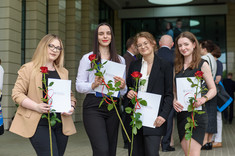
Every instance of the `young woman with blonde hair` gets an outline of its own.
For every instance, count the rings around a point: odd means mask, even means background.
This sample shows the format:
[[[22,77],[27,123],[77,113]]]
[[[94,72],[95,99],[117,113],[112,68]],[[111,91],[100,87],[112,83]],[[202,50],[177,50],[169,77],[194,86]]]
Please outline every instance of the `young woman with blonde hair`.
[[[64,79],[68,79],[68,72],[63,66],[64,58],[64,54],[63,45],[61,39],[57,36],[52,34],[48,34],[42,38],[37,47],[31,61],[23,65],[18,72],[18,77],[16,81],[15,85],[12,91],[12,98],[19,106],[15,115],[14,119],[10,128],[10,131],[19,135],[26,138],[29,138],[31,143],[36,151],[37,155],[50,155],[50,148],[48,124],[48,120],[45,118],[41,118],[42,114],[47,114],[48,111],[50,111],[50,105],[43,103],[41,99],[46,95],[37,87],[45,88],[42,82],[42,74],[39,67],[44,66],[48,68],[48,74],[46,74],[46,82],[49,78]],[[53,155],[58,156],[64,155],[69,135],[76,133],[76,130],[71,116],[74,111],[76,100],[71,92],[71,107],[70,112],[66,113],[56,113],[58,118],[61,119],[62,123],[56,123],[52,128],[52,135]]]

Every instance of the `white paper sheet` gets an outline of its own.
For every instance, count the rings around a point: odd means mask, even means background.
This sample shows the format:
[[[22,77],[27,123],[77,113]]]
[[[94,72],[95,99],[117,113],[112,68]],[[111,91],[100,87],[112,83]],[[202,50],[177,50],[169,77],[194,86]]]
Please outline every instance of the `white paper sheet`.
[[[187,77],[183,77],[185,78],[176,78],[177,97],[177,99],[180,103],[184,107],[182,111],[187,111],[188,107],[189,103],[190,105],[189,99],[190,97],[194,97],[194,93],[196,92],[196,87],[193,88],[192,89],[191,84],[187,79]],[[195,83],[197,83],[197,79],[194,77],[188,77]],[[202,106],[201,106],[197,108],[195,109],[197,110],[202,110]],[[197,95],[197,98],[200,98],[201,97],[201,93]],[[201,86],[201,83],[198,85]]]
[[[69,111],[71,108],[71,80],[67,80],[55,79],[49,78],[48,81],[48,86],[51,82],[55,82],[54,83],[52,86],[48,87],[48,93],[51,98],[52,102],[52,104],[51,109],[55,109],[57,113],[58,112],[69,112]]]
[[[139,91],[138,94],[138,98],[141,98],[147,102],[147,106],[144,106],[140,105],[141,107],[140,109],[136,109],[136,112],[140,112],[142,114],[140,118],[141,122],[142,120],[142,125],[148,127],[155,128],[155,126],[153,125],[158,115],[161,98],[161,95],[151,93],[143,92]]]
[[[113,85],[115,85],[113,76],[118,76],[124,78],[125,71],[126,69],[126,65],[118,63],[112,61],[102,60],[102,64],[103,63],[106,61],[108,62],[103,66],[105,67],[101,68],[101,72],[104,72],[105,70],[104,78],[104,80],[107,84],[109,80],[112,80],[113,81]],[[103,88],[103,85],[101,85],[96,88],[95,89],[96,92],[107,94],[108,92],[108,91],[105,86]],[[120,92],[116,91],[112,96],[114,97],[118,97],[118,93]]]

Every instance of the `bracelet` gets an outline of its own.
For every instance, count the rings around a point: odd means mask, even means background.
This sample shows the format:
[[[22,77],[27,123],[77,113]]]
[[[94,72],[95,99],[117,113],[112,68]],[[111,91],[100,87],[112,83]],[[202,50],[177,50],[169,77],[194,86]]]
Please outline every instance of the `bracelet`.
[[[206,95],[202,96],[206,99],[206,102],[209,100],[207,96]]]
[[[74,111],[76,109],[74,105],[72,105],[70,106],[74,108]]]

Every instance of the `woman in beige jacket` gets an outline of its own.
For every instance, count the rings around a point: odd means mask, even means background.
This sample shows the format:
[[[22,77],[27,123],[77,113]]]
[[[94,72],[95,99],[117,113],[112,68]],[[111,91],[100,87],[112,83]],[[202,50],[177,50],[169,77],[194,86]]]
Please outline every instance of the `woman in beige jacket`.
[[[10,131],[19,135],[26,138],[29,138],[31,143],[36,151],[37,155],[50,155],[49,137],[48,122],[46,118],[42,119],[41,117],[43,113],[47,114],[50,109],[50,105],[42,102],[43,93],[38,87],[43,88],[42,79],[42,74],[39,67],[44,66],[48,67],[48,74],[46,74],[46,78],[68,79],[68,72],[63,66],[64,58],[64,54],[63,45],[61,39],[57,36],[52,34],[48,34],[42,38],[37,47],[33,56],[32,61],[23,65],[18,72],[18,77],[16,81],[15,85],[12,91],[12,98],[19,106],[15,115],[14,119],[10,128]],[[61,156],[64,154],[68,139],[68,136],[77,133],[71,116],[75,108],[76,101],[71,92],[71,108],[69,113],[56,113],[58,118],[61,119],[62,123],[56,123],[52,128],[53,152],[53,156]]]

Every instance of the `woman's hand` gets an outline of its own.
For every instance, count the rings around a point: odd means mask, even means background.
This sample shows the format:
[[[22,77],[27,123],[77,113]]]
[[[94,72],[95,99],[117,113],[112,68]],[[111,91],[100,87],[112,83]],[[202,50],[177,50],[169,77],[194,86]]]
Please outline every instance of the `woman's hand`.
[[[95,80],[92,84],[92,88],[93,90],[97,87],[102,84],[102,82],[103,78],[99,76],[97,76],[96,75]]]
[[[71,101],[71,110],[70,108],[69,112],[63,112],[60,114],[67,116],[68,116],[72,115],[75,110],[75,102],[73,101]]]
[[[136,92],[132,90],[130,90],[127,95],[128,98],[131,99],[135,97],[136,95],[137,97],[137,92]]]
[[[174,98],[173,102],[173,106],[174,108],[177,112],[181,112],[183,110],[183,106],[176,100]]]
[[[119,85],[120,89],[124,89],[126,85],[125,80],[123,78],[116,76],[114,77],[115,83],[119,81],[121,82],[121,83],[120,87]]]
[[[154,124],[155,127],[159,127],[166,121],[163,117],[159,116],[158,116],[155,121]]]
[[[50,108],[51,106],[45,103],[39,103],[41,104],[36,104],[36,106],[35,110],[40,113],[48,113],[49,110],[50,112]]]
[[[194,103],[194,107],[197,108],[199,107],[206,102],[207,99],[204,97],[199,98],[195,99],[198,101]]]

